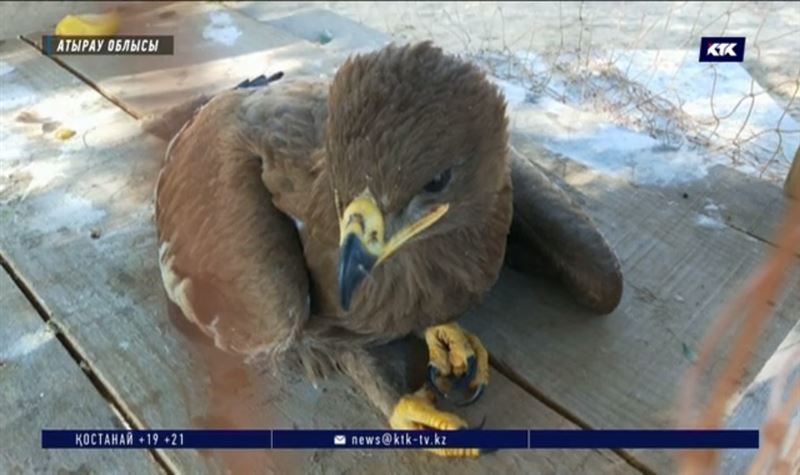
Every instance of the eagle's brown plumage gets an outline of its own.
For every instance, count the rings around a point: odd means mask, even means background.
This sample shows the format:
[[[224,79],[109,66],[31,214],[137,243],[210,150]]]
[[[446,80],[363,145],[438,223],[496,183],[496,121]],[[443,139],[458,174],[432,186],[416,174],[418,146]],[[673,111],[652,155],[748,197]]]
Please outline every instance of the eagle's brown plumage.
[[[218,95],[202,107],[171,142],[157,188],[156,214],[163,279],[170,298],[221,347],[248,355],[292,356],[315,374],[335,366],[351,376],[388,418],[397,412],[398,397],[381,378],[363,348],[453,321],[487,292],[498,277],[512,220],[512,200],[526,202],[514,217],[515,247],[540,253],[561,275],[582,301],[601,311],[611,311],[620,298],[621,280],[616,260],[589,219],[545,175],[509,150],[504,98],[477,68],[424,42],[414,46],[388,47],[344,62],[330,85],[318,80],[286,79],[257,90],[235,90]],[[342,303],[342,247],[345,241],[343,213],[362,197],[369,202],[369,211],[385,220],[386,243],[440,210],[447,210],[365,272],[346,305]],[[361,246],[383,242],[363,216]],[[525,185],[512,194],[511,178]]]

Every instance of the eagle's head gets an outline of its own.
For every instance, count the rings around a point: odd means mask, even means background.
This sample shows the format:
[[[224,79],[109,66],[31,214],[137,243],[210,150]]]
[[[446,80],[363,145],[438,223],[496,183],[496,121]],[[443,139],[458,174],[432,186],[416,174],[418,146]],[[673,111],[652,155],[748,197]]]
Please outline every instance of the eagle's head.
[[[507,121],[504,97],[477,67],[425,42],[402,47],[390,46],[373,53],[350,58],[338,71],[330,88],[326,148],[340,225],[340,251],[338,267],[339,303],[345,311],[349,308],[353,292],[372,269],[398,254],[414,251],[411,242],[422,244],[426,239],[466,227],[483,225],[485,216],[494,210],[494,200],[508,173],[507,150]]]

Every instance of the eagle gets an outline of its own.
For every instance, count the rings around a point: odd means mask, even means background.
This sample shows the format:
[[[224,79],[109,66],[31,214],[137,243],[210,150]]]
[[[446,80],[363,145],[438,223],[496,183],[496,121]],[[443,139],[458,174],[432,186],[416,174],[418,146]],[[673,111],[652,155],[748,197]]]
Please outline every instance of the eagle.
[[[554,179],[510,146],[505,97],[479,67],[428,42],[390,46],[349,57],[331,78],[258,78],[211,97],[202,96],[175,108],[149,128],[170,141],[156,187],[155,212],[161,274],[168,298],[221,349],[303,370],[314,380],[339,372],[348,376],[394,429],[455,430],[468,427],[464,419],[435,405],[458,387],[469,389],[464,405],[477,399],[489,381],[489,355],[477,336],[458,325],[458,318],[481,301],[497,280],[504,261],[526,273],[553,272],[581,304],[598,313],[609,313],[618,305],[623,290],[619,261],[591,219]],[[428,349],[427,383],[404,395],[390,384],[370,348],[413,334],[423,338]],[[477,456],[479,449],[435,449],[439,456]]]

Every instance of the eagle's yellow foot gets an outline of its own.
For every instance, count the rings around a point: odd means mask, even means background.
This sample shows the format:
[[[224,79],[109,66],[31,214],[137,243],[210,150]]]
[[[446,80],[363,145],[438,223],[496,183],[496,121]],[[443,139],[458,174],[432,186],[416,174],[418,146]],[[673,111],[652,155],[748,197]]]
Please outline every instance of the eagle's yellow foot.
[[[403,396],[396,405],[389,420],[390,426],[396,430],[417,430],[424,429],[447,430],[456,430],[468,428],[466,421],[453,414],[437,410],[433,404],[435,396],[429,389],[424,387],[414,393]],[[480,449],[474,448],[441,448],[437,449],[424,449],[440,456],[453,457],[476,457],[480,455]]]
[[[452,399],[449,395],[449,391],[460,389],[466,382],[473,393],[469,398],[462,402],[457,402],[458,405],[467,405],[476,401],[481,395],[489,379],[489,370],[488,353],[476,336],[468,332],[455,323],[430,327],[425,330],[425,338],[429,351],[428,382],[437,393],[446,399]],[[453,375],[458,378],[451,383],[446,379]]]

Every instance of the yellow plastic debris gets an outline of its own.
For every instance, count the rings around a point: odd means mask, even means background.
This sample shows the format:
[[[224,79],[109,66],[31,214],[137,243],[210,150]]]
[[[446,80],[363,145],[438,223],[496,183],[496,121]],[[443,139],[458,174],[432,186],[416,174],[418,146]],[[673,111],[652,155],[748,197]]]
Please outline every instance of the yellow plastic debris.
[[[66,140],[74,136],[76,133],[74,130],[67,128],[62,127],[57,129],[54,133],[54,137],[60,140]]]
[[[62,36],[106,36],[115,34],[119,30],[120,20],[119,14],[115,11],[99,14],[68,15],[60,20],[55,29],[55,34]]]

